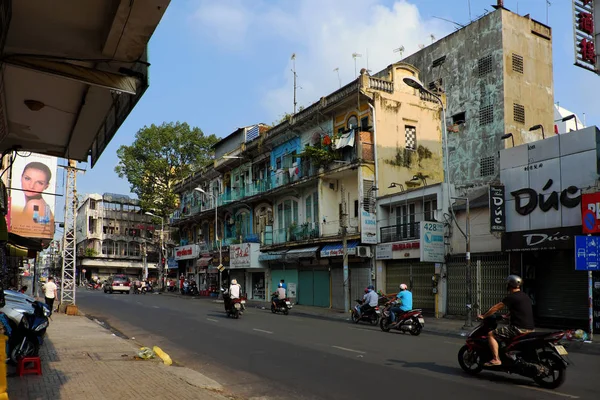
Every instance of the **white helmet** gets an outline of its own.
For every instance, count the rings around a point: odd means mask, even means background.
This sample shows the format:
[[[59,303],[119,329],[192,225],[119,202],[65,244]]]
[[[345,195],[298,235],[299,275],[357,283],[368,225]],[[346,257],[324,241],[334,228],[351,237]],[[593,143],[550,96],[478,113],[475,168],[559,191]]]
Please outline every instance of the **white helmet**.
[[[231,282],[232,285],[237,285],[237,280],[236,279],[232,279]]]
[[[399,285],[399,287],[401,291],[406,290],[408,289],[407,285],[403,283]]]

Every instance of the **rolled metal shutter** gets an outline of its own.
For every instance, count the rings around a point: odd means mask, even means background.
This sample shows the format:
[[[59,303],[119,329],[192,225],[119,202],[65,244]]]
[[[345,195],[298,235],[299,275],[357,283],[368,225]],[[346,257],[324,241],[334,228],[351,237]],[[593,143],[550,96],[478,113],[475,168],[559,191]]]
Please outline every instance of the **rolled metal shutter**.
[[[331,286],[332,300],[332,308],[341,310],[345,310],[344,297],[343,272],[343,268],[331,268],[331,278],[332,282]]]
[[[407,260],[407,261],[388,263],[386,277],[386,293],[397,293],[399,290],[399,285],[403,283],[407,284],[413,295],[413,308],[419,308],[425,311],[435,311],[435,296],[433,292],[432,280],[431,279],[435,272],[435,265],[431,263],[422,263],[418,261]]]
[[[371,284],[371,268],[350,268],[351,294],[351,304],[354,304],[354,299],[362,299],[364,294],[364,289]]]

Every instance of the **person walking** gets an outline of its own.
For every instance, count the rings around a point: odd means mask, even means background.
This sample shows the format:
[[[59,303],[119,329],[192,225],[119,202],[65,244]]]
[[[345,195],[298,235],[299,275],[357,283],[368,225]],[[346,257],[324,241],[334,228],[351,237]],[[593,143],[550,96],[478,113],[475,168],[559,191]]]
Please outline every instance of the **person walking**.
[[[49,277],[47,283],[43,285],[43,289],[45,298],[45,302],[49,307],[52,313],[54,310],[53,306],[56,296],[57,298],[57,286],[54,282],[54,278],[53,277]]]

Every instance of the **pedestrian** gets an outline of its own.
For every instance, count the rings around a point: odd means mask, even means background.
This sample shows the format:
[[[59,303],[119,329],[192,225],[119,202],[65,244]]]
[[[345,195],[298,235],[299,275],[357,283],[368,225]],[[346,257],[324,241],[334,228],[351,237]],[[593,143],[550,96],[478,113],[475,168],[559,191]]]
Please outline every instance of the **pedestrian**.
[[[57,286],[54,282],[54,278],[53,277],[49,277],[47,282],[43,287],[44,294],[45,298],[45,302],[49,307],[52,313],[54,310],[53,306],[54,302],[54,301],[57,296]]]
[[[25,294],[28,288],[27,286],[22,286],[20,290],[19,291],[20,293]]]

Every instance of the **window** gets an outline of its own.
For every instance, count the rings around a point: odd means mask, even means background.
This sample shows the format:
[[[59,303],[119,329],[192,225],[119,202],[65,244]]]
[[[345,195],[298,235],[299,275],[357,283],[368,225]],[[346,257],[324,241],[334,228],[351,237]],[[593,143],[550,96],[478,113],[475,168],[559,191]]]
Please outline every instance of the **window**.
[[[360,201],[356,200],[354,202],[354,218],[358,218],[359,214],[359,202]]]
[[[279,229],[287,229],[290,225],[298,223],[298,202],[295,200],[288,200],[290,199],[284,201],[278,205],[278,225]]]
[[[96,209],[96,201],[94,200],[90,200],[90,202],[89,209],[94,210]]]
[[[412,239],[416,238],[417,232],[417,227],[415,211],[415,206],[414,202],[409,204],[400,206],[396,208],[396,234],[399,240],[403,240]]]
[[[306,216],[305,214],[306,220],[306,222],[314,222],[312,214],[313,207],[312,202],[312,195],[309,195],[306,199],[305,206],[305,210]]]
[[[524,124],[525,122],[525,109],[523,105],[518,104],[514,103],[513,106],[514,117],[514,121],[517,122]]]
[[[354,115],[350,116],[347,123],[347,128],[351,130],[357,128],[358,126],[358,118]]]
[[[88,225],[89,233],[94,234],[96,231],[96,224],[94,218],[90,216],[88,219]]]
[[[369,117],[367,116],[362,118],[361,119],[361,131],[369,131]]]
[[[405,125],[405,148],[409,150],[416,150],[417,148],[416,127],[407,125],[406,127]]]
[[[480,176],[483,177],[490,176],[494,176],[495,174],[495,158],[494,156],[490,156],[488,157],[484,157],[480,159]]]
[[[452,116],[452,120],[453,124],[458,124],[465,123],[466,119],[466,113],[464,112],[460,112],[462,113],[458,113]]]
[[[374,181],[368,180],[363,180],[363,209],[368,212],[373,213],[375,212],[374,208],[375,208],[373,192],[372,188],[374,187]]]
[[[446,58],[446,56],[445,55],[438,58],[432,62],[431,68],[434,68],[440,66],[445,62]]]
[[[481,77],[485,76],[487,74],[492,72],[492,57],[493,56],[489,55],[478,60],[478,76]]]
[[[281,157],[277,157],[276,160],[276,169],[278,170],[282,168],[282,161]]]
[[[437,200],[428,200],[430,201],[425,201],[424,206],[424,220],[427,221],[436,221],[435,214],[435,213],[437,209]]]
[[[479,112],[479,125],[482,126],[487,125],[493,123],[493,106],[491,105],[486,105],[488,106],[484,106],[480,107]]]
[[[519,73],[523,74],[524,69],[523,66],[523,57],[517,54],[513,53],[512,56],[512,67],[513,71]]]

